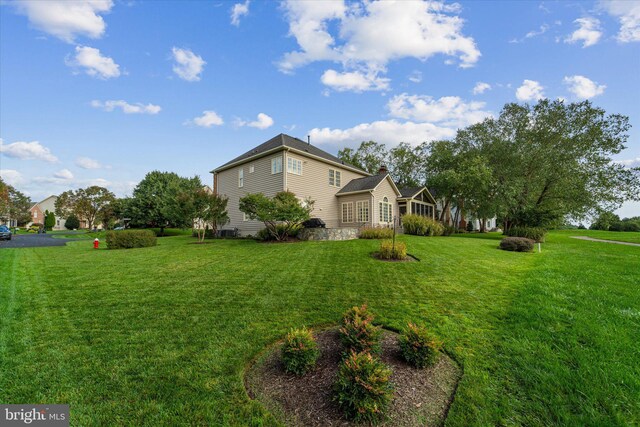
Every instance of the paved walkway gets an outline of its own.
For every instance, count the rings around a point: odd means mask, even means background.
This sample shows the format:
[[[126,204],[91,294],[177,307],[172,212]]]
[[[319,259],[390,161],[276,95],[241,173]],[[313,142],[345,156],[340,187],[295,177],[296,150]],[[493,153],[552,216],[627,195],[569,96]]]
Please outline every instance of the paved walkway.
[[[65,246],[67,241],[82,240],[80,239],[73,239],[55,238],[50,234],[32,234],[16,235],[14,234],[11,240],[4,240],[0,241],[0,249],[7,248],[17,248],[38,247],[61,246]],[[86,240],[90,243],[93,243],[89,240]]]
[[[589,237],[585,236],[570,236],[571,238],[590,241],[601,242],[616,244],[626,245],[631,246],[640,246],[640,243],[635,243],[618,241],[599,239]]]

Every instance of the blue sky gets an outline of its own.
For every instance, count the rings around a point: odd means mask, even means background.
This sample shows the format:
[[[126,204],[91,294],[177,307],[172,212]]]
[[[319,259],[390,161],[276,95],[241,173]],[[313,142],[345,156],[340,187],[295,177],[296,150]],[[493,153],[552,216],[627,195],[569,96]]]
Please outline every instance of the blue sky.
[[[615,159],[631,166],[640,166],[640,1],[574,2],[499,1],[461,2],[382,1],[225,2],[217,1],[50,1],[0,2],[0,175],[35,200],[70,189],[94,184],[106,186],[122,197],[151,170],[173,171],[185,176],[197,175],[210,184],[210,170],[281,132],[304,139],[310,134],[312,143],[330,152],[371,139],[392,146],[404,140],[413,144],[453,136],[456,129],[497,114],[505,103],[562,97],[569,102],[588,99],[608,112],[628,115],[632,125],[627,149]],[[627,204],[618,212],[623,216],[640,215],[640,204]]]

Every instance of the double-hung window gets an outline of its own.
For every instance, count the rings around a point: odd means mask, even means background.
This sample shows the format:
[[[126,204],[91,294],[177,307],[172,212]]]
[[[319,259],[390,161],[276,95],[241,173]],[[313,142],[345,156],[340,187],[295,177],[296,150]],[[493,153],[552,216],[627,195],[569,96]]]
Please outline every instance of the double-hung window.
[[[283,173],[282,172],[282,157],[280,156],[281,157],[276,157],[271,159],[271,174]]]
[[[302,160],[296,159],[291,157],[287,157],[287,172],[290,173],[298,175],[302,175]]]
[[[341,172],[336,170],[330,169],[329,170],[329,184],[330,186],[341,187]]]
[[[244,185],[244,170],[242,167],[238,172],[238,184],[239,188],[242,188]]]

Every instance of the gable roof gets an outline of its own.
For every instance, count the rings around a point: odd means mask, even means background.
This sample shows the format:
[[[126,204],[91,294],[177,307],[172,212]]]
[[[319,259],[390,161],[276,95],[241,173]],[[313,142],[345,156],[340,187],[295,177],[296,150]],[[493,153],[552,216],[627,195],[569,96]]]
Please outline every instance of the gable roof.
[[[399,188],[399,190],[401,194],[401,198],[412,198],[424,189],[426,188],[424,187],[405,187],[403,188]]]
[[[388,173],[381,174],[355,179],[352,180],[336,193],[337,196],[356,193],[371,191],[375,190],[383,180],[388,179],[397,195],[400,195],[400,192]]]
[[[297,138],[281,133],[275,137],[265,142],[237,157],[211,171],[211,173],[222,171],[238,164],[242,164],[254,158],[260,157],[270,152],[274,152],[280,149],[288,148],[301,153],[320,158],[324,160],[358,172],[363,174],[370,175],[357,167],[345,162],[331,154]]]
[[[398,198],[403,199],[410,199],[415,198],[419,194],[425,191],[430,200],[435,204],[436,200],[428,189],[424,186],[420,187],[405,187],[400,190],[401,196]]]

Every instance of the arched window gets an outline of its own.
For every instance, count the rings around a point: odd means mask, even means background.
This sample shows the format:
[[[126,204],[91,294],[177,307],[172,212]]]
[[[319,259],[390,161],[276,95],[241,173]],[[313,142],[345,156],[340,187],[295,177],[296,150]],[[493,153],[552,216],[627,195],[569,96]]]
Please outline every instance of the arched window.
[[[383,222],[390,223],[393,219],[392,205],[389,201],[389,199],[385,196],[379,204],[379,222]]]

